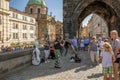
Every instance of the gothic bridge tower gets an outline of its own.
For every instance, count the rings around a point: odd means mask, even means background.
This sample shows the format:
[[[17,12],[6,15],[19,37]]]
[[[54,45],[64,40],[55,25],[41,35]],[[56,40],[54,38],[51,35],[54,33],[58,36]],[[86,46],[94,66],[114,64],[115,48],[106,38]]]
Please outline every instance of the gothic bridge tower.
[[[119,9],[120,5],[120,0],[63,0],[63,28],[64,36],[69,36],[69,38],[72,38],[77,35],[81,26],[81,24],[85,17],[86,17],[90,14],[92,13],[95,14],[99,15],[99,16],[105,20],[108,26],[109,32],[114,29],[116,29],[118,32],[120,37],[120,7]]]

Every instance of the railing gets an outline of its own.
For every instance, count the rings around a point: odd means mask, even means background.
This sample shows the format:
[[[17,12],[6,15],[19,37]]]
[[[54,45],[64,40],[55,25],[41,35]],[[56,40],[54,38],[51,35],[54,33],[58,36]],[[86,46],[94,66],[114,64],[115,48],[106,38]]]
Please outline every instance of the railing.
[[[0,53],[0,78],[1,78],[6,75],[6,74],[11,73],[17,70],[19,70],[29,65],[31,65],[32,57],[33,48],[31,49],[21,50],[14,52],[10,52]],[[43,48],[40,48],[41,56],[43,53]]]

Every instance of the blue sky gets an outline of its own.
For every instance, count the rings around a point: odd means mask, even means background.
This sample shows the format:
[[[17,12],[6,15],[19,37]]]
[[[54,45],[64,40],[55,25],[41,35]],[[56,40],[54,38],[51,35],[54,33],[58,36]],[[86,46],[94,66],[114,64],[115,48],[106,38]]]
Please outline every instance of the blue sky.
[[[64,21],[63,20],[63,0],[46,0],[46,2],[48,9],[48,13],[49,15],[51,11],[52,13],[53,17],[55,15],[56,16],[56,20]],[[10,6],[21,11],[24,11],[25,9],[26,3],[27,5],[28,0],[10,0]]]
[[[86,16],[86,18],[84,19],[82,23],[83,25],[83,27],[87,25],[88,22],[91,18],[93,14],[89,14],[91,15]]]

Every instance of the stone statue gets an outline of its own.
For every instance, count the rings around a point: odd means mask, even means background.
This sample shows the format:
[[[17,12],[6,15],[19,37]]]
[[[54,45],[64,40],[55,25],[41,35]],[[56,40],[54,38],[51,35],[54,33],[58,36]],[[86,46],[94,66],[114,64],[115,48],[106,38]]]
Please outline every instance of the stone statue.
[[[41,61],[40,56],[40,51],[38,45],[39,47],[39,42],[36,40],[35,40],[33,53],[32,54],[32,64],[35,65],[39,65]]]

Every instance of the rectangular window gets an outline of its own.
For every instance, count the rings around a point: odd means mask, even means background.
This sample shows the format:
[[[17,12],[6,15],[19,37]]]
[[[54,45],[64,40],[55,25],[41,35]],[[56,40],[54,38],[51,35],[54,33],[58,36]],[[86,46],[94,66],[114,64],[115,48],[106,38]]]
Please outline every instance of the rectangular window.
[[[0,16],[0,24],[2,24],[2,16]]]
[[[18,29],[18,24],[16,24],[16,28],[14,29]]]
[[[18,39],[18,33],[13,33],[13,39]]]
[[[14,13],[12,13],[12,17],[17,19],[18,18],[18,14]]]
[[[12,13],[12,17],[15,18],[15,13]]]
[[[16,18],[18,18],[18,14],[16,14]]]
[[[24,17],[25,22],[26,21],[26,17]]]
[[[33,19],[30,19],[30,22],[33,22]]]
[[[1,1],[0,4],[0,8],[2,8],[1,5]]]
[[[34,36],[34,34],[32,32],[30,35],[30,38],[33,38]]]
[[[24,38],[24,32],[22,35],[22,38]]]
[[[23,38],[27,38],[27,33],[23,33],[22,36]]]
[[[23,29],[26,30],[27,30],[27,25],[23,25]]]
[[[0,40],[2,40],[2,39],[1,36],[2,38],[1,34],[2,34],[0,30]]]
[[[27,21],[27,17],[23,16],[22,19],[25,21]]]
[[[18,29],[18,24],[14,23],[13,24],[13,29]]]
[[[23,21],[24,20],[24,16],[22,16]]]
[[[30,30],[33,30],[33,26],[30,26]]]
[[[15,29],[15,23],[13,23],[13,29]]]

